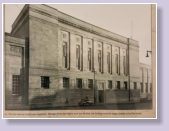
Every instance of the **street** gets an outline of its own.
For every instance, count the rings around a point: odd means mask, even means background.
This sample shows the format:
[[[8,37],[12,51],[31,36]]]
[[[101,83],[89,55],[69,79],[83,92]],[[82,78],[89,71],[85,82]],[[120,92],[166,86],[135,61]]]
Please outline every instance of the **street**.
[[[45,108],[41,109],[43,108],[37,109],[31,109],[34,110],[147,110],[152,109],[152,102],[146,102],[142,103],[125,103],[113,104],[115,103],[111,104],[99,104],[88,106],[69,106],[55,107]]]

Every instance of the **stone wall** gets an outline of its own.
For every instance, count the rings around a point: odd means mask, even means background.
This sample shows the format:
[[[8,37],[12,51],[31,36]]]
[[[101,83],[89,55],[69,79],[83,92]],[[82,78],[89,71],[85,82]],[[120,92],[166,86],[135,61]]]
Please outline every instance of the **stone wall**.
[[[35,108],[48,107],[68,106],[77,106],[80,100],[86,97],[86,96],[91,100],[93,101],[93,90],[91,89],[64,89],[60,90],[56,89],[45,89],[39,88],[41,89],[29,89],[29,105],[31,109]]]
[[[21,38],[13,37],[15,36],[10,36],[10,34],[6,34],[5,39],[5,74],[5,109],[10,109],[14,107],[16,107],[22,103],[22,90],[23,86],[21,84],[19,87],[19,92],[18,94],[14,94],[13,91],[13,83],[16,84],[13,81],[13,75],[21,76],[20,77],[20,83],[22,83],[22,79],[21,74],[22,76],[23,60],[23,56],[25,40]]]
[[[105,93],[106,103],[124,103],[129,102],[129,90],[106,90]],[[140,90],[130,90],[130,102],[139,102],[140,100]]]

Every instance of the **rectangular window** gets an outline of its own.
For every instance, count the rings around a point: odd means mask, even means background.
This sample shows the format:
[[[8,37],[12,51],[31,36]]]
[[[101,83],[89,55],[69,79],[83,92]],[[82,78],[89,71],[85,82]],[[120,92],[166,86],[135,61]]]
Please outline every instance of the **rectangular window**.
[[[41,87],[48,89],[49,87],[49,77],[43,76],[41,76]]]
[[[92,65],[91,60],[91,48],[88,48],[88,68],[91,72],[92,66],[91,63]]]
[[[80,45],[77,45],[76,48],[76,65],[77,69],[81,70],[80,69]]]
[[[69,78],[63,78],[63,88],[69,88]]]
[[[141,93],[143,93],[143,85],[144,84],[140,83],[141,89]]]
[[[17,94],[18,95],[19,94],[20,86],[20,75],[13,75],[12,78],[12,94]]]
[[[145,92],[148,93],[148,86],[146,82],[145,85]]]
[[[76,79],[76,87],[78,88],[82,88],[82,79]]]
[[[134,82],[134,89],[137,89],[137,84],[138,83]]]
[[[116,88],[119,89],[120,89],[120,81],[116,81]]]
[[[150,83],[150,91],[152,94],[152,83]]]
[[[63,42],[63,64],[64,68],[67,68],[67,42]]]
[[[116,69],[116,73],[119,74],[119,61],[118,54],[116,54],[115,59]]]
[[[123,74],[126,75],[126,58],[127,57],[123,56]]]
[[[88,88],[93,89],[93,80],[92,79],[88,79]]]
[[[124,82],[124,87],[127,91],[127,82]]]
[[[102,66],[101,59],[101,50],[98,50],[98,60],[99,68],[99,72],[101,72],[101,66],[102,68],[101,64]]]
[[[110,62],[110,52],[108,52],[107,55],[107,63],[108,73],[111,73]]]
[[[111,89],[112,89],[112,81],[110,79],[108,82],[108,88]]]

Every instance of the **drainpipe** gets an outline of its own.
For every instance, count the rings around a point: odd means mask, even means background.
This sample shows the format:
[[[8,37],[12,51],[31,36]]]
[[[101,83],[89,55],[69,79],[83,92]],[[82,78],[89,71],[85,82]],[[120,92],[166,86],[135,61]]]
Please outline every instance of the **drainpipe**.
[[[128,40],[128,44],[127,42],[128,46],[128,82],[129,94],[129,103],[130,101],[130,64],[129,59],[130,61],[129,48],[129,37]]]

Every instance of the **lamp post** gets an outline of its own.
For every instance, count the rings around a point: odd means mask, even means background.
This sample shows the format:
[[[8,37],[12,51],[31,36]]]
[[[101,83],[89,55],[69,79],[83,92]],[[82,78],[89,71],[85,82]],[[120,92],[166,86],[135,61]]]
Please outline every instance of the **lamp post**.
[[[94,93],[94,106],[96,102],[95,93],[95,75],[97,72],[96,73],[95,69],[94,67],[92,72],[94,73],[94,81],[93,85]]]
[[[148,52],[151,53],[152,53],[152,51],[148,51],[147,49],[147,53],[146,57],[149,57]]]

